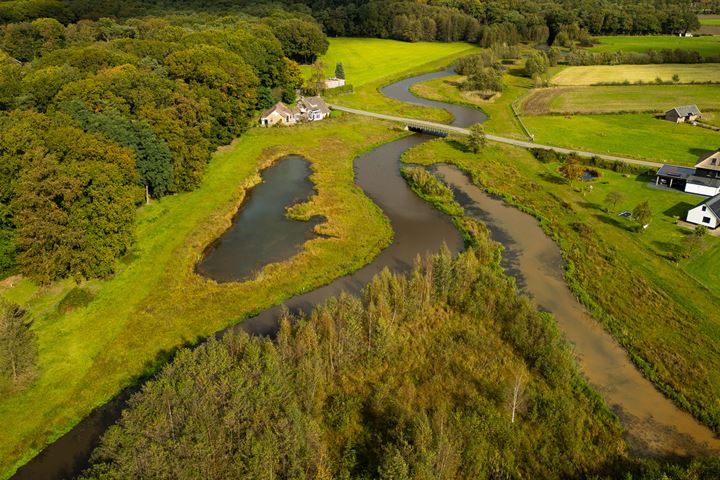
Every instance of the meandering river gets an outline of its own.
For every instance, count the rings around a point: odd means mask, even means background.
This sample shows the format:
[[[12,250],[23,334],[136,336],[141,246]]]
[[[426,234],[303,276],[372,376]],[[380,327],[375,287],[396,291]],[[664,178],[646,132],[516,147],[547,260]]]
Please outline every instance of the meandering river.
[[[468,212],[487,223],[495,240],[504,244],[503,265],[508,273],[516,277],[520,288],[535,299],[539,307],[553,313],[563,334],[572,345],[581,368],[593,387],[598,390],[621,419],[627,431],[626,438],[632,450],[638,454],[661,456],[695,455],[720,452],[720,441],[706,428],[659,393],[635,368],[624,351],[597,323],[569,291],[562,277],[563,263],[559,248],[542,231],[533,218],[487,195],[471,183],[466,176],[453,167],[442,165],[434,169],[454,190],[458,199]],[[311,292],[288,300],[285,304],[289,309],[308,311],[319,302],[342,291],[357,292],[377,273],[386,267],[401,272],[409,271],[416,256],[435,251],[444,243],[455,253],[463,248],[461,237],[448,218],[414,195],[399,174],[399,159],[402,152],[427,140],[425,136],[413,135],[381,146],[355,160],[356,182],[374,202],[381,207],[390,220],[395,233],[394,241],[372,263],[352,274]],[[15,479],[59,479],[75,476],[86,466],[89,455],[104,430],[118,419],[127,397],[126,392],[97,410],[16,473]],[[453,125],[464,127],[486,120],[486,116],[478,110],[414,97],[407,89],[415,83],[452,74],[450,69],[404,80],[381,90],[389,97],[421,105],[445,108],[454,114]],[[273,335],[276,330],[280,307],[274,307],[253,318],[245,320],[235,327],[258,335]],[[264,264],[292,254],[299,238],[296,234],[290,244],[276,249],[274,258],[255,258],[252,266],[244,265],[236,271],[225,271],[226,278],[243,278]],[[277,164],[263,173],[265,189],[270,190],[277,186],[274,171]],[[248,216],[240,211],[230,232],[241,232]],[[278,202],[295,201],[301,189]]]

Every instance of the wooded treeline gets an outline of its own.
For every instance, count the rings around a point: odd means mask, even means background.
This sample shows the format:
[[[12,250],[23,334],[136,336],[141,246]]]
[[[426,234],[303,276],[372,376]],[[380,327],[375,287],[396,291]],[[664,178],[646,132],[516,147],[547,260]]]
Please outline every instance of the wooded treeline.
[[[55,19],[43,18],[4,25],[0,33],[0,252],[0,274],[17,270],[43,282],[66,276],[90,277],[111,274],[117,258],[127,252],[131,244],[135,206],[145,199],[197,188],[211,154],[218,145],[227,144],[247,128],[252,114],[285,90],[292,96],[303,80],[297,63],[287,57],[308,60],[327,50],[327,40],[319,25],[310,17],[294,15],[274,8],[270,17],[191,15],[134,18],[122,22],[104,18],[65,25]]]
[[[446,250],[429,259],[405,277],[383,272],[366,287],[361,298],[344,295],[330,301],[296,324],[283,319],[276,343],[242,333],[226,335],[221,341],[212,340],[195,350],[184,350],[154,379],[133,396],[119,423],[106,432],[83,479],[165,478],[250,479],[267,478],[360,479],[465,479],[532,478],[713,479],[720,473],[720,463],[714,460],[696,460],[685,466],[630,459],[624,455],[620,425],[582,379],[552,318],[536,309],[499,270],[493,249],[485,245],[482,250],[470,250],[453,259]]]
[[[94,464],[86,478],[376,478],[391,479],[569,478],[597,472],[623,452],[619,424],[582,380],[553,320],[516,294],[514,284],[502,275],[489,248],[481,254],[471,250],[454,259],[445,250],[405,277],[383,272],[367,286],[361,299],[345,295],[331,301],[294,325],[283,319],[276,343],[244,334],[228,334],[221,342],[211,341],[194,351],[185,350],[133,399],[118,426],[110,427],[94,455]]]
[[[308,0],[314,15],[325,27],[327,34],[333,36],[364,36],[416,41],[459,41],[480,42],[484,47],[499,43],[513,44],[524,41],[552,44],[558,34],[584,31],[590,34],[672,34],[697,29],[699,24],[690,2],[684,0],[670,1],[660,0],[639,2],[632,0],[545,0],[521,2],[509,0],[486,1],[474,0],[440,0],[425,2],[401,0],[376,0],[368,2],[352,2],[336,0]]]

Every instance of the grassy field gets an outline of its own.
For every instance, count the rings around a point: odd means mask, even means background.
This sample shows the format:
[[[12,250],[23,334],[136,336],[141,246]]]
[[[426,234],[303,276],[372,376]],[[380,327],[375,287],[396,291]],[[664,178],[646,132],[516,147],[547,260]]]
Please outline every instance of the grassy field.
[[[715,16],[709,15],[707,16],[699,16],[700,24],[703,25],[720,26],[720,16],[714,15]]]
[[[327,76],[334,76],[336,62],[343,62],[347,82],[357,88],[380,79],[396,76],[408,70],[414,69],[419,65],[458,54],[473,48],[470,44],[458,42],[451,43],[435,42],[420,42],[412,43],[381,39],[367,38],[329,38],[330,46],[327,53],[319,59],[327,65]]]
[[[593,189],[570,187],[557,173],[558,163],[541,164],[524,150],[508,146],[492,144],[479,155],[469,154],[453,139],[424,143],[405,155],[404,161],[422,164],[445,162],[453,163],[470,172],[478,184],[538,217],[548,233],[558,241],[569,264],[567,273],[570,286],[593,313],[629,352],[646,376],[675,401],[715,428],[720,427],[720,407],[716,401],[720,392],[720,313],[709,305],[720,305],[714,276],[697,281],[701,274],[697,266],[705,265],[708,270],[718,271],[720,238],[709,238],[703,251],[695,253],[691,260],[678,264],[670,258],[689,231],[676,226],[675,219],[698,201],[697,197],[673,191],[659,190],[649,186],[648,177],[622,174],[601,170],[602,176],[592,183]],[[637,232],[632,222],[617,215],[617,211],[632,208],[645,199],[650,201],[653,217],[649,228],[641,234]],[[622,191],[626,198],[613,213],[606,213],[603,199],[609,191]]]
[[[662,113],[677,105],[697,104],[702,111],[720,110],[720,85],[633,85],[627,86],[560,87],[537,89],[521,103],[522,113],[526,115],[572,114],[594,114],[628,112],[653,112]]]
[[[680,83],[703,82],[720,82],[720,64],[662,64],[658,65],[611,65],[589,66],[574,66],[563,69],[550,81],[554,84],[560,86],[580,86],[628,82],[632,83],[639,82],[652,83],[657,78],[668,82],[672,81],[672,76],[678,74]]]
[[[546,144],[599,153],[606,153],[681,165],[694,165],[700,155],[717,148],[720,144],[720,133],[710,130],[686,124],[677,124],[657,119],[648,114],[624,114],[618,115],[532,116],[524,117],[524,122],[535,136],[536,142]]]
[[[0,399],[0,424],[3,430],[0,445],[0,478],[5,478],[46,444],[64,433],[97,406],[102,404],[139,377],[152,371],[175,347],[202,338],[293,295],[313,289],[368,263],[392,239],[392,230],[385,216],[354,184],[353,158],[361,151],[404,134],[392,124],[349,116],[289,129],[254,129],[215,155],[200,188],[193,192],[171,196],[141,209],[137,226],[137,242],[112,279],[81,285],[95,293],[95,299],[85,307],[61,315],[56,305],[73,285],[70,281],[42,288],[25,280],[0,292],[5,297],[24,304],[34,318],[33,330],[37,333],[39,353],[37,380],[28,388]],[[193,269],[205,247],[228,227],[248,188],[259,180],[258,169],[289,153],[302,154],[311,161],[317,193],[303,209],[310,215],[324,215],[328,220],[316,228],[324,236],[307,242],[300,254],[285,262],[266,266],[253,281],[219,284],[196,275]]]
[[[531,92],[532,83],[530,79],[507,73],[504,78],[505,88],[503,92],[489,99],[483,99],[474,92],[462,91],[458,86],[459,82],[464,81],[464,77],[454,76],[437,79],[417,84],[411,88],[411,92],[415,95],[433,100],[449,102],[482,109],[489,117],[488,121],[484,124],[485,130],[489,133],[514,137],[525,140],[527,138],[512,111],[511,104],[518,99]]]
[[[617,51],[640,52],[645,52],[651,50],[675,49],[679,48],[698,51],[703,56],[720,54],[720,37],[707,36],[686,38],[676,36],[662,35],[660,36],[604,36],[594,37],[600,43],[592,47],[588,50],[599,52],[613,52]]]
[[[355,93],[329,98],[330,102],[353,108],[365,109],[376,112],[448,123],[452,118],[448,111],[412,105],[389,99],[379,92],[380,87],[409,76],[443,68],[450,64],[458,57],[478,52],[479,48],[467,43],[430,43],[424,42],[410,43],[391,40],[352,38],[331,38],[328,53],[320,59],[328,65],[328,75],[333,75],[336,62],[343,61],[347,82],[355,87]]]

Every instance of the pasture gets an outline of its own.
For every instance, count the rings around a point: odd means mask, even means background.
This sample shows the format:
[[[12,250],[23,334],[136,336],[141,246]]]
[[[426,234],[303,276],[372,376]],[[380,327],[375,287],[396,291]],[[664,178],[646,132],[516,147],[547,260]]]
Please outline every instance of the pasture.
[[[526,116],[524,120],[529,129],[535,136],[535,140],[540,143],[581,150],[611,154],[680,165],[694,165],[700,155],[717,148],[720,143],[720,133],[710,130],[686,124],[678,124],[656,119],[651,114],[609,114],[605,115],[544,116]]]
[[[709,25],[707,26],[720,26],[720,15],[700,15],[698,16],[701,26]]]
[[[447,123],[452,119],[450,113],[444,110],[412,105],[390,99],[382,95],[378,90],[383,86],[406,77],[444,68],[460,57],[479,52],[479,48],[470,44],[460,42],[448,43],[432,43],[424,42],[410,43],[390,40],[359,38],[331,38],[329,51],[319,59],[326,64],[328,77],[334,75],[335,62],[342,62],[345,70],[347,82],[355,87],[354,93],[330,97],[329,102],[349,107],[368,110],[380,113]]]
[[[292,128],[253,129],[229,146],[221,148],[209,164],[200,189],[164,198],[140,209],[135,246],[112,278],[83,283],[79,286],[95,293],[91,303],[64,313],[57,305],[74,285],[72,281],[41,287],[23,279],[17,286],[0,288],[0,295],[22,303],[34,320],[33,327],[38,339],[38,378],[26,389],[0,398],[0,423],[4,439],[0,444],[0,478],[7,478],[14,469],[49,442],[63,434],[95,408],[162,363],[176,346],[192,343],[298,293],[309,291],[364,266],[392,240],[392,230],[384,214],[354,183],[353,160],[358,153],[405,134],[393,125],[365,118],[344,117]],[[290,153],[302,154],[311,162],[316,193],[301,209],[307,216],[322,215],[328,220],[315,228],[323,236],[306,242],[302,251],[289,260],[266,266],[252,281],[219,284],[195,274],[194,267],[204,249],[228,227],[248,189],[259,181],[259,169]]]
[[[347,82],[357,88],[377,80],[394,76],[423,64],[431,62],[463,52],[474,48],[470,44],[459,42],[446,43],[438,42],[421,42],[411,43],[392,40],[369,38],[329,38],[330,46],[327,53],[319,59],[327,65],[327,76],[334,76],[336,62],[343,62]]]
[[[411,92],[417,96],[429,99],[468,106],[481,109],[488,114],[489,118],[484,124],[485,130],[489,133],[513,137],[524,140],[527,138],[512,111],[511,104],[531,91],[532,80],[508,73],[504,77],[504,88],[503,92],[487,99],[481,97],[475,92],[464,91],[459,88],[459,83],[463,82],[465,77],[459,76],[445,77],[417,84],[411,88]]]
[[[679,83],[699,83],[720,82],[720,64],[654,64],[652,65],[610,65],[588,66],[573,66],[565,68],[551,79],[552,84],[560,86],[583,86],[614,83],[619,84],[625,82],[633,83],[638,82],[653,83],[658,78],[665,82],[673,82],[673,75],[679,75]]]
[[[679,105],[697,104],[702,111],[720,110],[720,85],[630,85],[626,86],[559,87],[536,89],[522,103],[522,111],[525,115],[576,114],[631,113],[653,112],[660,113]]]
[[[720,54],[720,37],[714,36],[688,37],[690,38],[667,35],[653,35],[651,36],[599,36],[594,39],[600,43],[588,49],[591,51],[600,52],[614,52],[618,51],[635,52],[646,52],[650,50],[677,49],[695,50],[704,56]]]

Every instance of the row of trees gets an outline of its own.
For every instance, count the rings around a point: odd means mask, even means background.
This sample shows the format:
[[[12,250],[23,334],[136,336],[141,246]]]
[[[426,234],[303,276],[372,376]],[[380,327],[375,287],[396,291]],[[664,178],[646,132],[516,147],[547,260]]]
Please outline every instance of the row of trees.
[[[581,31],[590,34],[671,34],[694,30],[699,27],[698,19],[686,1],[656,1],[639,3],[627,0],[585,0],[570,3],[553,0],[543,0],[532,2],[517,2],[506,0],[483,2],[471,0],[440,1],[431,3],[405,0],[375,0],[368,2],[355,2],[319,0],[305,0],[328,34],[334,36],[366,36],[414,41],[427,40],[480,42],[484,47],[499,43],[515,44],[522,41],[553,43],[557,35],[573,36],[573,32]]]
[[[133,19],[121,23],[107,18],[64,25],[52,18],[5,25],[0,35],[0,97],[0,251],[2,272],[8,272],[16,265],[21,272],[44,282],[69,275],[89,277],[111,274],[116,258],[128,251],[131,244],[135,206],[143,201],[198,187],[213,149],[244,132],[253,114],[266,101],[285,92],[293,99],[295,90],[304,84],[299,65],[287,56],[305,60],[326,52],[327,40],[317,24],[304,18],[276,17],[272,19],[187,15]]]
[[[167,478],[370,478],[393,479],[572,478],[599,471],[620,453],[620,426],[585,386],[551,318],[537,312],[528,300],[518,297],[513,283],[500,274],[489,246],[478,253],[471,250],[454,259],[446,249],[405,277],[383,272],[367,286],[361,299],[345,295],[327,302],[307,319],[282,320],[276,343],[242,334],[227,335],[221,342],[212,341],[193,351],[184,351],[134,398],[119,424],[107,431],[84,478],[162,477]]]

